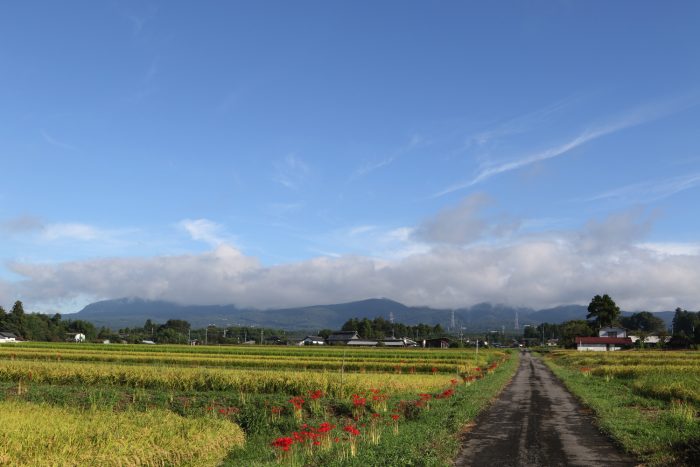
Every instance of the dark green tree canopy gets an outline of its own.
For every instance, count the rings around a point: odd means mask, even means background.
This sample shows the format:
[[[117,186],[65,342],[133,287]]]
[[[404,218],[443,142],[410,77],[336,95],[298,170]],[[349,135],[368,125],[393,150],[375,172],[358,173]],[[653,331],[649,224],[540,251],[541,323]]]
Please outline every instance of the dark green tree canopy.
[[[660,318],[652,313],[647,311],[642,311],[627,317],[622,317],[620,320],[620,324],[627,329],[635,331],[640,331],[648,333],[657,333],[667,330],[664,321]]]
[[[614,325],[619,323],[620,313],[620,309],[609,295],[605,294],[603,296],[597,295],[592,299],[588,307],[588,313],[586,318],[590,320],[592,319],[592,323],[595,328],[599,328]]]

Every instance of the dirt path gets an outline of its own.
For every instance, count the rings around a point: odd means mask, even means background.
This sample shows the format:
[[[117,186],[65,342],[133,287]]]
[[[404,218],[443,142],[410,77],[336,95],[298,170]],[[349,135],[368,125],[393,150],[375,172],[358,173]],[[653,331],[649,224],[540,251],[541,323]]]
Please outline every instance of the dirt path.
[[[462,451],[455,464],[460,466],[634,466],[638,463],[622,452],[597,430],[592,419],[561,383],[541,361],[524,352],[518,370],[513,380],[490,409],[479,417],[473,430],[468,434]]]

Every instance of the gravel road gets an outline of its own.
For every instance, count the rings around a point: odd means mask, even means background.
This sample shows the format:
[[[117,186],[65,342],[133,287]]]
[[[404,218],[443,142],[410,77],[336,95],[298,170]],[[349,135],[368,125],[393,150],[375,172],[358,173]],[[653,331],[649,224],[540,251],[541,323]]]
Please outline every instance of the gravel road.
[[[593,423],[593,419],[543,363],[526,352],[522,356],[519,368],[513,380],[493,405],[477,419],[475,427],[468,433],[460,455],[455,462],[455,466],[489,466],[493,467],[512,466],[633,466],[638,465],[632,458],[622,452],[608,439],[598,431]]]

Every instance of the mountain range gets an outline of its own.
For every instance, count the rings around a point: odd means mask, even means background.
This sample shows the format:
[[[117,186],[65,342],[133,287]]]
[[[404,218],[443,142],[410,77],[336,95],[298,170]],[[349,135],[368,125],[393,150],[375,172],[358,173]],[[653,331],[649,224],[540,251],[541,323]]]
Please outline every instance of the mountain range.
[[[469,307],[452,310],[426,307],[410,307],[386,298],[372,299],[339,304],[318,305],[292,308],[262,310],[238,308],[233,305],[183,305],[165,301],[146,300],[138,298],[122,298],[96,302],[88,305],[78,312],[64,316],[69,319],[79,319],[91,322],[97,326],[117,330],[122,328],[142,326],[148,318],[157,323],[163,323],[169,319],[181,319],[190,322],[193,328],[201,328],[208,325],[265,327],[292,330],[303,330],[338,329],[350,318],[373,318],[378,317],[406,324],[440,324],[445,328],[452,328],[453,320],[456,329],[462,328],[466,333],[494,330],[515,331],[516,315],[520,329],[527,325],[537,325],[544,322],[559,323],[574,319],[585,319],[588,307],[580,305],[567,305],[538,310],[530,308],[482,303]],[[673,316],[673,312],[659,312],[655,314],[663,319],[669,327]]]

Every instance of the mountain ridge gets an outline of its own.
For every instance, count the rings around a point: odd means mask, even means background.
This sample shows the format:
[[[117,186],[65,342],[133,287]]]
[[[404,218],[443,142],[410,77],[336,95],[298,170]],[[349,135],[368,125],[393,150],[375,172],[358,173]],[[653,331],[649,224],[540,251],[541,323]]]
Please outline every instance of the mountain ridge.
[[[386,298],[374,298],[344,303],[262,310],[249,308],[239,308],[234,305],[185,305],[159,300],[149,300],[132,297],[98,301],[88,305],[78,312],[64,315],[69,319],[80,319],[115,330],[130,327],[141,327],[147,319],[161,323],[171,319],[187,320],[196,328],[212,325],[221,327],[234,326],[268,327],[292,330],[338,329],[350,318],[370,318],[381,317],[388,320],[392,317],[397,322],[414,325],[421,322],[432,325],[440,324],[447,329],[452,327],[453,315],[456,329],[463,329],[466,333],[499,330],[515,331],[516,312],[520,329],[527,325],[537,325],[543,322],[558,323],[574,319],[585,319],[587,307],[580,305],[564,305],[540,310],[524,307],[515,307],[501,304],[481,303],[453,310],[420,306],[414,307]],[[661,317],[669,326],[674,312],[657,312],[657,316]],[[623,312],[626,316],[632,312]]]

